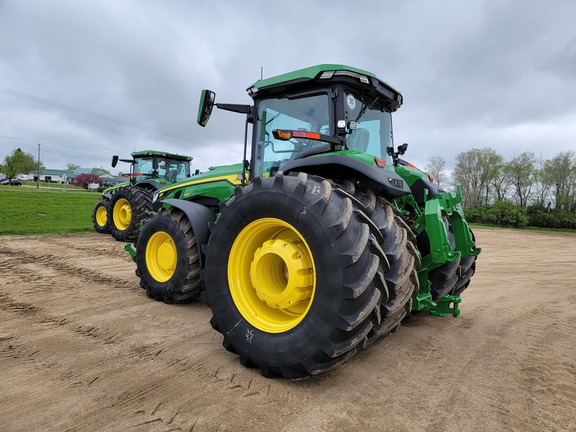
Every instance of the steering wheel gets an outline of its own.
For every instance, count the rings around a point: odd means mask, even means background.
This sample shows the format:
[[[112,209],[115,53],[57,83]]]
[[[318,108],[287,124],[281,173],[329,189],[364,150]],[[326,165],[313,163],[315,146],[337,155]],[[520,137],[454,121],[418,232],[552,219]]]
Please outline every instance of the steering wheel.
[[[289,142],[294,145],[294,151],[299,153],[308,149],[311,147],[311,141],[309,140],[297,138],[292,138]]]
[[[293,138],[286,142],[288,142],[294,146],[294,150],[276,150],[274,147],[274,141],[270,140],[265,140],[263,143],[263,148],[267,148],[268,146],[272,146],[272,153],[299,153],[310,148],[311,144],[310,140],[303,139],[297,138]]]

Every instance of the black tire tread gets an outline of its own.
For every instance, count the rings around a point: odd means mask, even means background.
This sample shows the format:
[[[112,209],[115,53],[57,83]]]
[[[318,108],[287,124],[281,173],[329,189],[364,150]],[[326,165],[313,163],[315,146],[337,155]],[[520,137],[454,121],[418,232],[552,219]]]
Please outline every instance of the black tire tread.
[[[108,217],[106,224],[103,226],[99,225],[96,219],[96,213],[98,208],[103,206],[109,216],[109,210],[110,200],[102,196],[96,203],[93,209],[91,219],[92,217],[92,223],[94,228],[96,232],[106,234],[110,234],[110,220]]]
[[[411,310],[413,292],[419,289],[419,282],[417,272],[420,266],[420,259],[416,249],[416,239],[410,229],[403,220],[397,210],[387,201],[382,197],[376,196],[372,190],[357,188],[353,182],[348,181],[342,184],[343,188],[363,205],[366,213],[378,230],[383,241],[379,246],[384,256],[387,268],[378,271],[376,280],[382,295],[380,307],[381,322],[375,326],[369,337],[368,343],[372,343],[395,331],[399,327],[402,320]]]
[[[477,256],[469,256],[461,259],[459,268],[458,279],[455,285],[454,289],[451,294],[459,296],[466,288],[470,285],[471,279],[475,273],[476,269]],[[475,238],[474,233],[470,229],[471,236],[473,241],[475,242]]]
[[[303,173],[286,175],[279,173],[274,177],[266,179],[256,178],[253,183],[243,188],[237,188],[234,197],[221,205],[221,217],[211,228],[212,234],[206,250],[206,277],[209,301],[212,306],[218,299],[213,297],[211,286],[220,280],[216,275],[224,266],[218,253],[219,243],[225,232],[222,226],[228,214],[233,214],[235,208],[251,195],[269,189],[270,193],[289,194],[303,204],[304,208],[317,215],[325,224],[338,251],[343,274],[339,318],[325,340],[321,341],[296,363],[276,365],[269,364],[244,352],[242,346],[236,346],[225,323],[225,313],[215,313],[213,308],[212,327],[224,335],[223,345],[227,350],[239,354],[241,363],[250,367],[258,367],[263,376],[282,376],[286,378],[299,378],[324,372],[345,361],[366,345],[369,339],[387,334],[398,326],[409,305],[412,293],[418,286],[415,268],[418,264],[418,258],[414,247],[407,247],[411,241],[407,229],[389,203],[368,193],[369,199],[375,202],[373,208],[363,203],[363,196],[353,194],[328,180]],[[375,213],[392,220],[365,222],[371,217],[367,213]],[[383,237],[387,239],[382,244],[378,240]]]
[[[153,216],[145,225],[137,244],[137,252],[136,261],[137,265],[136,274],[140,279],[140,287],[144,289],[150,298],[169,304],[190,302],[198,299],[204,290],[204,283],[200,275],[200,251],[190,223],[182,211],[174,208],[167,211],[163,211]],[[160,284],[152,278],[146,268],[145,251],[148,240],[153,233],[160,229],[164,229],[169,226],[170,234],[177,248],[177,252],[187,258],[179,263],[174,275],[170,280]]]
[[[458,296],[469,286],[471,279],[475,272],[477,256],[467,256],[455,261],[443,264],[429,273],[429,279],[431,283],[431,292],[433,301],[437,301],[444,295],[454,295]],[[471,237],[474,237],[473,232]]]
[[[152,210],[152,195],[151,191],[135,186],[124,188],[115,194],[111,201],[108,214],[108,219],[110,226],[110,233],[117,241],[133,241],[137,239],[140,232],[140,222],[145,219]],[[123,230],[119,229],[114,223],[113,214],[114,207],[117,201],[123,197],[130,203],[132,214],[132,219],[127,229]]]

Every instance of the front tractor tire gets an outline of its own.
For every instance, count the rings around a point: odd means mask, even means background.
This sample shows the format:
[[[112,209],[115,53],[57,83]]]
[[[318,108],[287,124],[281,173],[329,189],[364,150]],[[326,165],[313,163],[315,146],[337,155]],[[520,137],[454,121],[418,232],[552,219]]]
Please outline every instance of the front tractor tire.
[[[182,211],[174,208],[155,215],[146,222],[137,241],[136,256],[136,273],[140,280],[140,285],[147,293],[150,298],[167,303],[182,303],[197,299],[200,295],[204,286],[200,276],[200,251],[193,233],[191,225]]]
[[[252,184],[238,189],[229,201],[221,205],[221,215],[213,226],[206,252],[205,276],[208,299],[213,315],[211,325],[224,336],[223,346],[239,356],[242,364],[249,367],[258,367],[263,376],[296,379],[325,372],[347,360],[374,338],[388,333],[397,327],[415,288],[412,284],[415,262],[407,246],[408,237],[405,227],[398,225],[390,205],[392,217],[387,224],[393,229],[380,231],[361,203],[346,191],[327,180],[303,174],[285,176],[281,172],[273,178],[255,179]],[[389,261],[388,254],[396,260],[393,264]]]
[[[443,295],[451,295],[460,296],[465,289],[469,286],[471,279],[475,272],[477,255],[463,257],[453,262],[447,262],[430,271],[428,277],[431,285],[430,285],[432,300],[437,302]],[[448,227],[448,237],[451,244],[454,248],[455,243],[454,236],[451,225],[447,223]],[[474,233],[470,230],[471,237],[475,241]]]
[[[132,241],[137,239],[140,229],[140,223],[152,209],[152,194],[147,190],[137,187],[126,187],[116,193],[111,201],[108,216],[110,223],[110,233],[117,241]]]
[[[108,198],[101,197],[96,203],[93,209],[92,216],[92,221],[94,229],[98,233],[110,233],[110,222],[108,218],[108,214],[110,201]]]
[[[460,262],[458,274],[458,279],[453,290],[450,294],[459,296],[466,288],[470,285],[471,279],[475,273],[476,267],[477,255],[472,256],[468,256],[461,259]],[[475,236],[472,230],[470,230],[471,237],[474,242],[474,246],[476,245],[475,240]]]

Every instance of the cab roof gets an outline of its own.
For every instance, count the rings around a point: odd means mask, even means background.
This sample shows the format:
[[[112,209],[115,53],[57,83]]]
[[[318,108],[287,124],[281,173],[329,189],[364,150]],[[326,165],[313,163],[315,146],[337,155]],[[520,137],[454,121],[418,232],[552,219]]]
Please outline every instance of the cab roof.
[[[291,88],[303,87],[308,88],[333,82],[345,82],[359,88],[364,88],[370,91],[383,95],[392,102],[389,107],[394,110],[400,107],[403,101],[402,94],[384,81],[371,72],[350,66],[337,64],[320,64],[258,81],[251,85],[247,90],[248,94],[256,99],[260,94],[268,94],[279,93]]]
[[[182,160],[187,161],[191,161],[193,158],[190,156],[175,154],[161,151],[151,150],[144,150],[140,151],[136,151],[130,154],[134,158],[150,156],[164,157],[169,158]]]

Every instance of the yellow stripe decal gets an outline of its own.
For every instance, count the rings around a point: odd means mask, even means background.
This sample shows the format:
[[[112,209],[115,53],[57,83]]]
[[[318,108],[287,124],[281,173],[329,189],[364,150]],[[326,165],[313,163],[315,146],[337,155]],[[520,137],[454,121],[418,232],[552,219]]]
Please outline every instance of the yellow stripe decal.
[[[239,185],[243,182],[238,178],[238,174],[216,177],[209,178],[198,180],[193,180],[185,183],[181,183],[173,186],[162,189],[162,195],[164,195],[175,189],[180,189],[185,187],[207,183],[210,183],[224,180],[229,182],[234,185]]]

